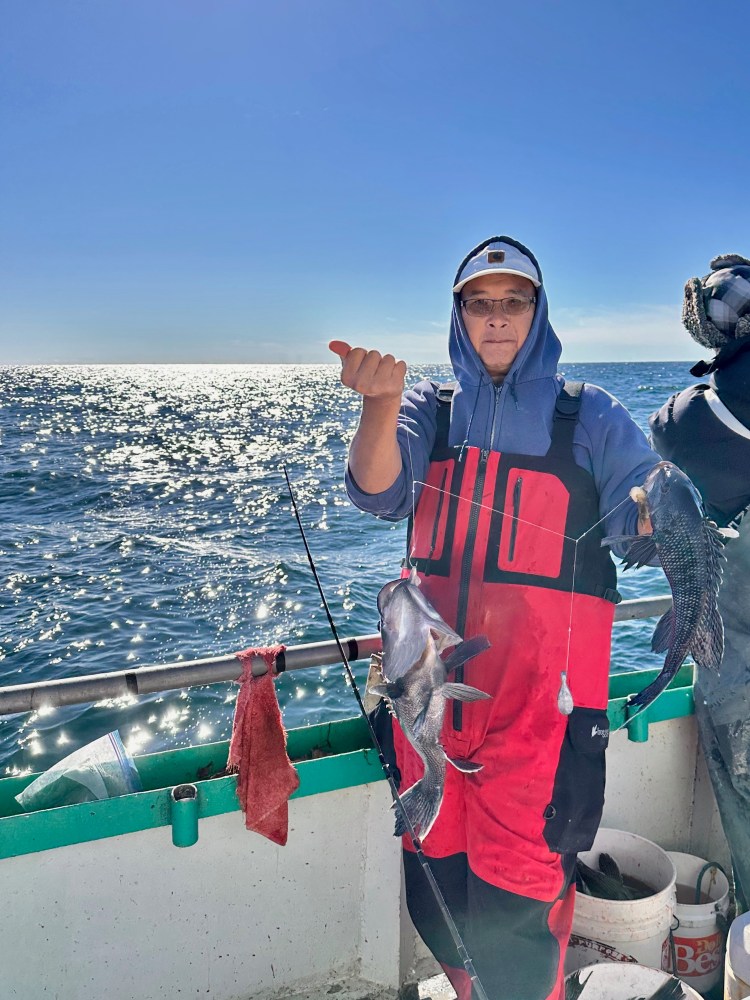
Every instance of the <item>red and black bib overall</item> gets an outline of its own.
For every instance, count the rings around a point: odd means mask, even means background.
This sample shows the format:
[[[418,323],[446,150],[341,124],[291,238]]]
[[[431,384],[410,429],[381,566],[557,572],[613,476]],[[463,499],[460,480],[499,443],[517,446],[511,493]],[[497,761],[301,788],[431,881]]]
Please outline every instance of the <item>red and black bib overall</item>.
[[[618,599],[615,569],[608,550],[602,548],[598,496],[593,477],[573,461],[573,438],[583,385],[570,383],[558,398],[549,452],[539,457],[448,446],[451,389],[440,389],[436,440],[410,534],[411,563],[417,567],[424,592],[439,612],[464,638],[486,634],[492,647],[465,665],[456,678],[492,694],[491,700],[468,703],[448,702],[442,742],[448,757],[468,758],[484,765],[481,771],[468,775],[448,766],[442,812],[422,844],[484,987],[492,1000],[539,1000],[562,997],[562,961],[572,922],[573,894],[571,879],[575,853],[590,848],[601,817],[604,795],[609,659],[614,606]],[[469,1000],[469,984],[407,837],[404,854],[408,907],[421,936],[449,974],[460,1000]],[[394,739],[402,791],[423,775],[422,763],[395,724]],[[563,670],[576,706],[568,717],[557,708]]]

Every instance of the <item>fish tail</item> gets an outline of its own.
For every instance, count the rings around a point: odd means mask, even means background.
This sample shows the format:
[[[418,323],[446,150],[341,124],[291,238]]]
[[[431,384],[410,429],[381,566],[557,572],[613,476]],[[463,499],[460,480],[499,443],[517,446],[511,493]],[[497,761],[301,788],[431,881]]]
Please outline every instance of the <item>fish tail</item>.
[[[421,839],[427,836],[437,817],[442,801],[444,788],[443,783],[427,785],[424,776],[400,796],[402,804],[413,828],[418,834]],[[401,812],[397,809],[395,827],[395,836],[401,836],[409,831]]]
[[[630,708],[637,708],[644,709],[654,701],[664,690],[675,675],[685,658],[684,653],[674,655],[671,650],[666,659],[664,668],[654,681],[640,692],[629,699],[627,703]]]

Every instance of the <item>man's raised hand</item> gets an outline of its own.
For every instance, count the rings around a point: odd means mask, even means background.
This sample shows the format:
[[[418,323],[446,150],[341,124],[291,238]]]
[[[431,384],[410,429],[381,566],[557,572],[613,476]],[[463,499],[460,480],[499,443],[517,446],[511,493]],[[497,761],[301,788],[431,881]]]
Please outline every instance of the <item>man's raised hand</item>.
[[[392,354],[381,355],[378,351],[369,351],[359,347],[352,348],[347,342],[334,340],[329,343],[329,349],[341,359],[342,364],[341,379],[342,383],[367,398],[380,399],[400,399],[403,392],[407,367],[404,361],[397,361]]]

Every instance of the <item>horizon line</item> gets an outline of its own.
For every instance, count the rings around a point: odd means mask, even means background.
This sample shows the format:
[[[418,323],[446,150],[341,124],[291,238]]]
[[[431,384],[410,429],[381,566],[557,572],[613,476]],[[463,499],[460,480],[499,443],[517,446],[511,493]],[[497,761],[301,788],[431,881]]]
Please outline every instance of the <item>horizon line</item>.
[[[1,368],[59,367],[251,367],[300,367],[304,366],[317,367],[340,367],[336,362],[245,361],[68,361],[0,361]],[[668,358],[635,360],[631,359],[579,360],[561,358],[558,364],[694,364],[695,360],[690,358],[680,359]],[[439,361],[421,360],[408,362],[407,367],[432,365],[444,367],[451,367],[450,361]]]

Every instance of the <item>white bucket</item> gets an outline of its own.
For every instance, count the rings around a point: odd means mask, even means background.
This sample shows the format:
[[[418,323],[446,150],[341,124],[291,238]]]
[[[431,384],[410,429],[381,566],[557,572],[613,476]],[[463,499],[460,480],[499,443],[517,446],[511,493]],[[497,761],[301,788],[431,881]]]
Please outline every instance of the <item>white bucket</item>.
[[[586,985],[580,1000],[630,1000],[634,997],[651,995],[671,978],[667,973],[645,966],[618,962],[597,964],[586,967],[579,972],[581,980],[586,980]],[[683,990],[686,1000],[702,1000],[701,995],[685,984]]]
[[[688,887],[688,898],[693,900],[696,883],[701,871],[707,863],[704,859],[678,852],[667,852],[677,872],[677,897],[673,935],[677,965],[676,975],[700,993],[708,991],[720,980],[724,949],[724,935],[717,924],[717,912],[726,917],[729,907],[729,885],[727,879],[717,867],[705,872],[701,881],[701,890],[711,898],[708,902],[696,904],[681,900],[680,886]],[[672,961],[671,950],[668,943],[663,958],[663,967],[672,973]]]
[[[580,854],[581,861],[597,870],[600,853],[611,854],[623,874],[637,879],[654,888],[654,894],[641,900],[619,901],[601,899],[577,893],[570,941],[566,955],[565,972],[599,962],[633,962],[661,970],[664,943],[668,941],[675,902],[675,867],[665,851],[646,839],[624,831],[600,828],[591,851]]]
[[[746,913],[737,917],[731,924],[727,940],[724,986],[724,1000],[740,1000],[750,996],[750,913]]]

